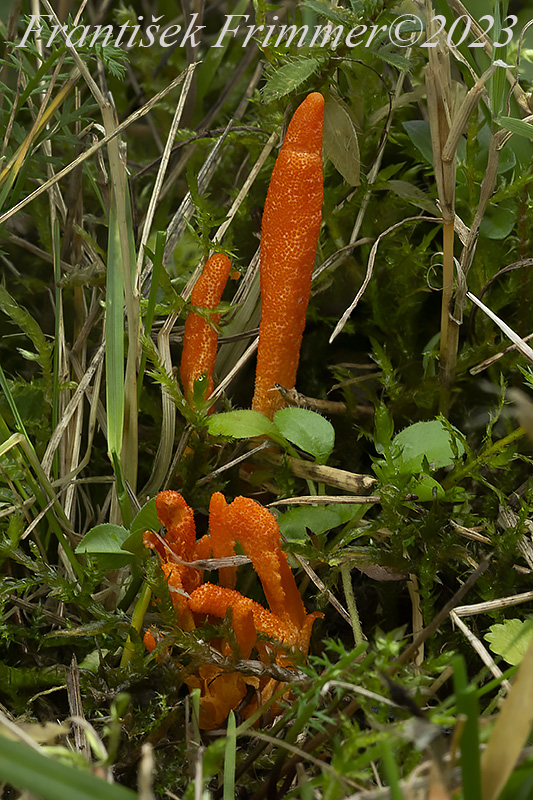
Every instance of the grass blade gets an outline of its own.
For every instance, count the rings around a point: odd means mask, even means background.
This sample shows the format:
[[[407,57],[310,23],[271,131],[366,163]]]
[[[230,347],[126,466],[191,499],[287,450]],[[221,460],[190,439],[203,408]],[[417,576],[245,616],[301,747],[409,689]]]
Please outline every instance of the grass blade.
[[[10,740],[0,734],[0,779],[22,790],[26,790],[44,800],[95,800],[133,800],[136,796],[134,792],[116,784],[109,784],[93,775],[86,770],[78,769],[47,756],[20,742]]]
[[[231,711],[228,718],[226,740],[226,745],[224,761],[224,769],[223,800],[234,800],[235,794],[235,777],[236,755],[236,728],[235,713]]]
[[[106,317],[105,339],[106,345],[106,401],[108,428],[107,435],[109,453],[121,458],[124,417],[124,291],[123,271],[121,265],[121,253],[118,228],[115,209],[113,204],[110,210],[107,268]]]
[[[479,707],[476,687],[468,684],[464,659],[458,656],[453,663],[454,686],[458,713],[466,717],[460,740],[462,776],[464,796],[472,800],[481,800],[481,779],[479,753],[479,742],[478,727]]]

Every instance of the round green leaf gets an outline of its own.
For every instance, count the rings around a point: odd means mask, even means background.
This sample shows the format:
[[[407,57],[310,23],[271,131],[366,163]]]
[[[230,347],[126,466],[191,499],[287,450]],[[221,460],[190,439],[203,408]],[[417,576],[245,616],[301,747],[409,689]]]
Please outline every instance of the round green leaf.
[[[404,470],[413,474],[421,471],[424,458],[428,461],[432,469],[453,465],[455,461],[455,452],[461,456],[464,452],[464,448],[460,441],[456,439],[455,444],[456,451],[451,441],[451,435],[441,420],[436,420],[416,423],[404,429],[394,437],[393,444],[401,450],[401,456]]]
[[[325,463],[333,448],[335,439],[334,429],[330,422],[320,415],[307,409],[292,407],[278,410],[274,416],[274,423],[284,438],[306,452],[312,455],[321,463]]]
[[[495,239],[500,240],[505,238],[510,234],[514,227],[516,220],[517,210],[513,203],[500,203],[493,209],[489,207],[481,223],[480,229],[480,233],[490,239]]]
[[[318,535],[330,530],[348,521],[354,514],[354,508],[347,505],[332,504],[323,506],[304,506],[292,509],[280,515],[277,520],[281,531],[287,541],[301,541],[308,538],[307,529]]]

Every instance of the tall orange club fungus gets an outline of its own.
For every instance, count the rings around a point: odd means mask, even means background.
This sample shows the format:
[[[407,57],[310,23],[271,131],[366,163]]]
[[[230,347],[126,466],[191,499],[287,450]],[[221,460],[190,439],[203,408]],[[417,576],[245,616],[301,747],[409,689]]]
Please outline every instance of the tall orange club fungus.
[[[312,274],[320,229],[323,197],[322,142],[323,131],[324,99],[320,93],[314,92],[305,99],[296,110],[289,124],[284,141],[273,170],[264,209],[262,223],[260,278],[261,300],[261,316],[255,387],[252,407],[271,418],[278,409],[284,406],[284,401],[273,385],[277,383],[290,390],[295,384],[300,351],[311,287]]]
[[[202,316],[191,310],[186,320],[182,356],[180,367],[180,375],[186,399],[192,406],[195,381],[203,375],[207,375],[206,399],[212,393],[214,385],[213,376],[218,344],[218,334],[214,327]],[[215,253],[207,261],[191,293],[191,303],[195,306],[208,310],[216,308],[219,304],[230,273],[231,263],[228,257],[221,253]],[[212,314],[209,320],[214,324],[219,323],[220,315]]]

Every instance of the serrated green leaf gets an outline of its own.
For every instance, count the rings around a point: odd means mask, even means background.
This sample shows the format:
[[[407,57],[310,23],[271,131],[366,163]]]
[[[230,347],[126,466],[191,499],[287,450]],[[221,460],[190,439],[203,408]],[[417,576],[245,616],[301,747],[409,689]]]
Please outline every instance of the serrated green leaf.
[[[344,25],[346,22],[346,17],[339,13],[337,13],[343,9],[333,9],[315,0],[306,0],[302,3],[302,7],[310,9],[333,22]]]
[[[394,431],[394,422],[384,402],[381,400],[375,408],[374,420],[376,435],[376,446],[378,452],[382,452],[391,446],[390,445]]]
[[[334,429],[330,422],[320,415],[307,409],[299,408],[285,408],[277,411],[274,415],[274,423],[284,438],[306,452],[312,455],[321,463],[325,463],[333,448],[335,439]]]
[[[276,71],[268,80],[263,90],[263,97],[266,102],[279,98],[293,91],[312,75],[319,68],[319,63],[317,59],[309,58],[287,64]]]
[[[449,432],[441,420],[434,420],[423,422],[418,422],[404,429],[394,437],[393,443],[401,452],[403,471],[417,473],[422,469],[424,459],[426,458],[432,469],[453,465],[455,461],[455,456],[451,441]],[[460,455],[464,455],[464,448],[461,442],[456,440],[456,446]]]
[[[209,433],[214,436],[218,435],[236,439],[257,437],[258,436],[266,436],[279,441],[279,436],[277,427],[264,415],[258,411],[250,410],[236,410],[233,411],[211,415],[207,422]]]
[[[522,660],[533,638],[533,617],[525,620],[514,619],[510,619],[503,623],[490,626],[489,631],[484,637],[489,643],[490,649],[496,654],[500,656],[508,663],[512,665],[518,665]]]
[[[356,186],[360,185],[360,156],[357,133],[349,113],[336,98],[328,94],[325,101],[324,124],[323,142],[325,155],[330,159],[343,178],[350,184]]]

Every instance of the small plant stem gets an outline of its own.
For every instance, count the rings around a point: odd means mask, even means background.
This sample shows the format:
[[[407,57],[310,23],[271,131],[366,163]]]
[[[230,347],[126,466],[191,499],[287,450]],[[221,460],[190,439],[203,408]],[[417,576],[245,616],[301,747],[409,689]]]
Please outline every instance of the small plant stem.
[[[358,646],[364,643],[364,638],[354,595],[351,577],[351,571],[349,563],[346,563],[341,566],[341,573],[343,588],[350,617],[356,646]]]
[[[140,633],[146,612],[150,602],[152,593],[150,587],[145,583],[142,588],[132,616],[132,628]],[[134,646],[130,635],[128,638],[124,647],[121,659],[120,667],[125,668],[130,661],[134,651]]]
[[[317,490],[313,481],[309,479],[305,479],[308,487],[309,494],[313,496],[317,496]]]
[[[120,458],[118,454],[115,450],[111,450],[111,461],[115,475],[116,495],[123,523],[127,528],[131,524],[133,517],[133,513],[130,499],[127,488]]]
[[[449,410],[451,388],[454,380],[457,356],[458,338],[458,324],[450,317],[452,304],[454,271],[454,224],[453,219],[443,223],[443,284],[441,314],[441,328],[440,351],[441,396],[440,409],[442,414],[447,415]]]

